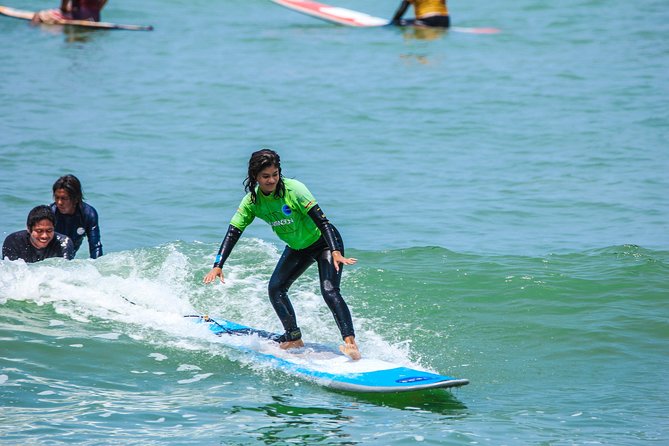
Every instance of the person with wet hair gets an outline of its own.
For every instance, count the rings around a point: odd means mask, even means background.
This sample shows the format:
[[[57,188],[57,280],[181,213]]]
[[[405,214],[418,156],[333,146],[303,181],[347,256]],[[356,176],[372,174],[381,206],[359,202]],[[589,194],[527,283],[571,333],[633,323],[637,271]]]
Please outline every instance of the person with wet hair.
[[[60,257],[70,260],[74,257],[74,247],[71,240],[66,236],[55,231],[54,224],[54,216],[49,206],[41,205],[32,209],[28,215],[26,225],[27,229],[15,232],[7,236],[2,247],[2,259],[13,260],[23,259],[26,263],[33,263],[54,257]]]
[[[103,255],[98,216],[96,209],[84,201],[81,183],[76,176],[69,174],[57,179],[52,188],[54,201],[51,205],[51,209],[55,216],[55,231],[66,235],[73,241],[75,254],[79,249],[85,235],[88,240],[90,258],[94,259]]]
[[[275,340],[285,349],[304,346],[294,309],[288,296],[288,291],[293,282],[315,262],[318,266],[321,294],[333,315],[344,341],[339,350],[354,360],[361,357],[355,338],[355,334],[350,311],[340,292],[340,283],[344,265],[354,265],[358,259],[345,257],[343,241],[338,231],[327,218],[314,197],[303,183],[283,177],[279,154],[269,148],[253,152],[248,164],[248,175],[245,181],[245,195],[232,219],[218,252],[212,270],[204,277],[204,283],[211,283],[217,278],[224,282],[223,266],[244,230],[258,217],[268,223],[276,235],[287,245],[269,281],[268,290],[270,301],[282,324],[285,332]]]

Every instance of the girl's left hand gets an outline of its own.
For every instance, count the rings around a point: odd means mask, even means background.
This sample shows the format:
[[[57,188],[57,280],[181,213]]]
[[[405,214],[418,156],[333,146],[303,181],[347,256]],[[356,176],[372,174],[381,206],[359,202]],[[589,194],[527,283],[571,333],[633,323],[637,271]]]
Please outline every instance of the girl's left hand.
[[[339,271],[339,264],[343,264],[350,265],[354,264],[358,261],[357,260],[356,258],[349,258],[343,257],[340,251],[333,251],[332,254],[334,266],[336,271]]]

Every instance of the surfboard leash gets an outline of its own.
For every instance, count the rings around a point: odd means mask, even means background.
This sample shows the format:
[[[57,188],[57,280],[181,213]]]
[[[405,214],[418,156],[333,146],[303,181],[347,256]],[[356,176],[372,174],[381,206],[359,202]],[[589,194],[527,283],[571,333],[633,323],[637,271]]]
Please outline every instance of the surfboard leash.
[[[201,319],[205,322],[213,323],[227,334],[239,334],[234,331],[224,326],[208,316],[209,315],[185,315],[182,317],[189,318],[197,318]]]
[[[269,332],[264,330],[260,330],[248,327],[244,328],[231,329],[221,324],[212,318],[207,315],[186,315],[183,317],[197,318],[201,319],[205,322],[212,323],[218,327],[226,334],[240,336],[251,335],[255,334],[262,338],[271,340],[275,342],[279,342],[280,335],[275,333]],[[219,335],[223,333],[220,332],[215,334]]]
[[[207,315],[185,315],[182,317],[189,318],[197,318],[201,319],[205,322],[209,322],[214,324],[227,334],[235,334],[240,335],[239,331],[232,330],[222,325]],[[133,305],[137,305],[136,303],[126,298],[125,296],[121,295],[120,297],[129,303]]]

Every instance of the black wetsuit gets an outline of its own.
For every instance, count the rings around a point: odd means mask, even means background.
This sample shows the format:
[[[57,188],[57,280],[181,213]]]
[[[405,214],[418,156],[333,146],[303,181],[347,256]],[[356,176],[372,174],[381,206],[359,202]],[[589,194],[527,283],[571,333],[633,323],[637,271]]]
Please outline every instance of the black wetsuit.
[[[49,244],[43,249],[38,249],[34,247],[30,241],[30,233],[26,230],[22,230],[11,234],[7,236],[3,244],[2,251],[2,258],[10,260],[22,259],[28,263],[33,263],[53,257],[61,257],[70,260],[74,257],[74,247],[72,241],[66,236],[59,233],[55,233],[53,238]]]
[[[103,255],[97,211],[89,204],[82,202],[80,206],[77,206],[74,214],[70,215],[61,213],[58,209],[55,203],[51,204],[51,208],[55,216],[55,231],[69,237],[72,241],[74,245],[74,253],[76,254],[82,243],[84,236],[88,238],[89,251],[90,257],[94,259]]]
[[[355,335],[350,311],[340,292],[340,283],[344,265],[339,265],[339,271],[335,270],[331,249],[325,239],[322,237],[306,249],[296,250],[286,246],[269,281],[268,289],[270,300],[276,313],[279,317],[288,335],[298,329],[295,313],[288,297],[288,290],[295,280],[307,270],[315,261],[318,266],[321,294],[333,315],[343,339]],[[344,255],[343,243],[336,228],[330,224],[331,229],[338,240],[338,250]]]
[[[72,18],[78,20],[85,20],[99,22],[100,20],[100,13],[102,8],[99,1],[95,0],[80,0],[73,2],[72,8]]]
[[[442,28],[450,28],[450,16],[434,16],[432,17],[428,17],[421,19],[400,19],[392,23],[398,26],[412,26]]]

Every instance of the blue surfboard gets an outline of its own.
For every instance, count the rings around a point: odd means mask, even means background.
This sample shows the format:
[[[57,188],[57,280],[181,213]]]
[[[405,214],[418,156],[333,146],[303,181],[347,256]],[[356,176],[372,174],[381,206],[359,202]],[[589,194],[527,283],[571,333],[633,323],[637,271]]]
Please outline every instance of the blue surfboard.
[[[382,360],[364,357],[355,362],[333,347],[316,343],[306,343],[303,348],[282,351],[274,340],[280,335],[239,324],[225,319],[213,319],[207,316],[189,316],[199,323],[207,324],[211,332],[222,337],[228,336],[233,337],[243,336],[256,339],[261,342],[231,342],[230,345],[252,355],[257,359],[273,367],[327,387],[340,390],[359,392],[387,393],[417,391],[429,389],[458,387],[469,383],[468,379],[461,379],[407,367]]]

